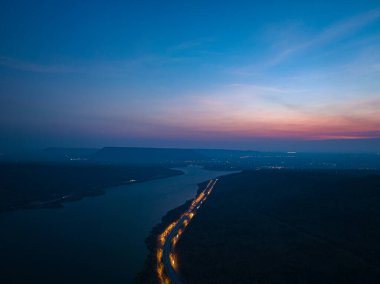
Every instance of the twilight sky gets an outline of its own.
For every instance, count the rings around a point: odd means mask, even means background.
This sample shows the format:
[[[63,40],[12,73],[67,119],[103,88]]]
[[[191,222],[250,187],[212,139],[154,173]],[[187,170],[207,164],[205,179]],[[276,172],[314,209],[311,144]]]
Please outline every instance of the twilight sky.
[[[380,151],[380,1],[228,1],[224,3],[220,1],[93,1],[2,1],[0,11],[0,148],[7,149],[58,146],[74,147],[133,146],[194,147],[297,151]]]

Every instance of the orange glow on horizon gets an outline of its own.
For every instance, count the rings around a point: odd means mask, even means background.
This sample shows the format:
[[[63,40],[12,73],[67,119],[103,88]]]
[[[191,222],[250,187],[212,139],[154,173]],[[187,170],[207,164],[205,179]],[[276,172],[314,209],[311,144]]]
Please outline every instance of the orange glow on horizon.
[[[210,94],[204,94],[204,97],[193,98],[188,102],[169,109],[169,112],[165,107],[165,113],[154,118],[162,126],[159,133],[154,129],[154,135],[177,138],[190,139],[203,139],[207,140],[233,138],[258,138],[312,140],[347,139],[359,139],[380,138],[380,114],[378,110],[380,99],[375,97],[365,99],[359,98],[343,101],[325,102],[314,105],[305,101],[297,108],[297,101],[293,102],[296,106],[291,108],[269,102],[264,99],[247,98],[247,96],[235,94],[231,91],[228,95],[214,96],[210,98]]]

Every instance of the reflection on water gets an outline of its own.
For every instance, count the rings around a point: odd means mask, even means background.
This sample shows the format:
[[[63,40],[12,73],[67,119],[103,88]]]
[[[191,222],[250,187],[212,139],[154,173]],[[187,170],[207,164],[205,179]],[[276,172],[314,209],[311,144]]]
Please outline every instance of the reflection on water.
[[[1,266],[0,281],[4,283],[4,277],[11,277],[18,282],[61,283],[87,282],[96,283],[130,283],[137,272],[141,271],[147,252],[144,241],[152,228],[168,210],[175,208],[195,195],[198,183],[226,173],[225,172],[207,171],[199,167],[189,167],[181,169],[184,175],[112,188],[103,196],[86,198],[78,202],[66,203],[64,209],[40,209],[20,211],[0,214],[1,235],[0,236]]]

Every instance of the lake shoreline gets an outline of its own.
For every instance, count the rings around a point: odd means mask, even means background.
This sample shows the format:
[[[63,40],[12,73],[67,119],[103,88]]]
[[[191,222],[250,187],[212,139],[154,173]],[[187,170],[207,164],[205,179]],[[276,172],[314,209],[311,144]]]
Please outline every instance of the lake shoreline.
[[[79,175],[79,180],[74,182],[74,177],[69,173],[65,173],[68,168],[82,170],[84,166],[61,165],[39,164],[28,164],[28,163],[17,165],[13,163],[3,164],[1,166],[3,170],[7,170],[7,167],[11,168],[10,173],[18,184],[14,184],[8,177],[3,177],[2,187],[3,187],[2,193],[5,203],[0,206],[0,214],[19,210],[42,209],[58,209],[64,207],[64,203],[82,200],[87,197],[96,197],[106,194],[107,190],[116,187],[146,182],[166,178],[183,175],[183,171],[176,169],[161,167],[125,167],[127,172],[124,176],[110,177],[97,184],[93,181],[82,182]],[[29,196],[24,193],[26,188],[30,188],[30,184],[36,184],[40,183],[39,179],[46,177],[46,180],[50,178],[48,171],[44,169],[33,176],[33,170],[37,169],[43,167],[50,167],[57,171],[62,171],[61,178],[65,175],[65,180],[73,180],[71,185],[65,185],[58,183],[52,183],[46,188],[44,193],[33,196]],[[147,174],[141,175],[137,178],[128,177],[128,168],[146,170],[153,169],[152,174]],[[115,170],[120,170],[121,166],[110,166],[88,165],[87,168],[95,168],[111,170],[115,167]],[[21,196],[20,200],[13,200],[14,196]],[[9,202],[7,198],[9,194]]]
[[[66,203],[62,210],[18,210],[0,217],[3,233],[1,237],[0,248],[4,256],[1,264],[5,271],[0,277],[1,282],[7,283],[12,282],[22,283],[32,280],[41,283],[50,283],[52,277],[57,274],[61,275],[57,283],[79,282],[84,283],[133,283],[137,274],[143,270],[149,253],[146,239],[151,234],[152,230],[171,209],[176,208],[195,197],[200,183],[230,173],[223,172],[208,171],[199,166],[191,166],[180,168],[173,168],[185,173],[180,175],[111,188],[103,195],[96,198],[85,198],[78,202]],[[20,259],[18,255],[28,256]],[[64,273],[67,271],[75,271],[75,273]]]
[[[172,169],[177,172],[174,172],[172,174],[164,175],[158,177],[154,177],[136,181],[124,183],[114,183],[105,185],[98,189],[89,191],[83,194],[73,194],[68,197],[64,196],[57,200],[45,201],[36,201],[42,204],[31,204],[21,208],[17,208],[14,210],[23,209],[55,209],[64,208],[64,203],[78,201],[88,197],[95,197],[105,195],[109,189],[115,188],[120,186],[129,185],[146,182],[161,179],[182,175],[185,173],[181,171]],[[3,211],[6,212],[8,211]]]

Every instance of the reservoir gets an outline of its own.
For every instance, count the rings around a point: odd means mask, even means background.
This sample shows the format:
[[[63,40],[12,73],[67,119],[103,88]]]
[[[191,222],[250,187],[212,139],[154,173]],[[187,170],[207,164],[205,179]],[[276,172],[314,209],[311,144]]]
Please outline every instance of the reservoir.
[[[64,208],[56,209],[44,209],[22,210],[0,214],[0,283],[132,283],[136,274],[142,270],[148,252],[144,241],[154,226],[159,223],[166,212],[182,204],[187,200],[194,197],[198,188],[196,184],[221,175],[228,174],[228,172],[210,171],[194,166],[180,169],[183,175],[116,187],[107,189],[105,195],[85,198],[79,201],[64,203]]]

